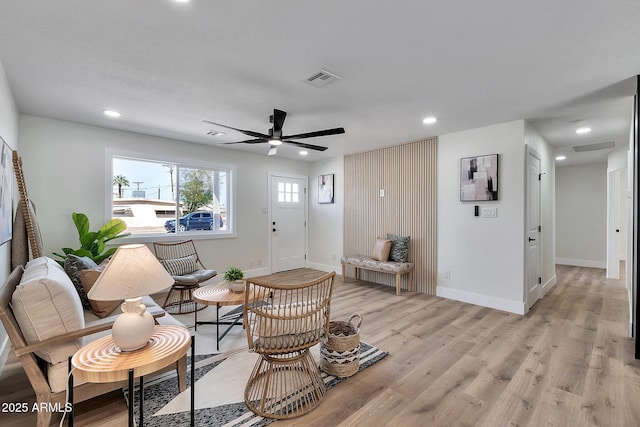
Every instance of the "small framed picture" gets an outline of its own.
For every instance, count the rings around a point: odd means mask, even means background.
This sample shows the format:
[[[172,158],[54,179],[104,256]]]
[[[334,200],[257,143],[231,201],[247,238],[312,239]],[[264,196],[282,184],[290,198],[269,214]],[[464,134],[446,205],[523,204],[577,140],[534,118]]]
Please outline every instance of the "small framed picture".
[[[482,156],[462,158],[460,170],[461,175],[460,180],[460,201],[485,201],[498,200],[499,189],[498,176],[498,154],[491,154]]]
[[[328,174],[324,175],[320,175],[318,179],[318,204],[329,204],[334,203],[334,174]]]

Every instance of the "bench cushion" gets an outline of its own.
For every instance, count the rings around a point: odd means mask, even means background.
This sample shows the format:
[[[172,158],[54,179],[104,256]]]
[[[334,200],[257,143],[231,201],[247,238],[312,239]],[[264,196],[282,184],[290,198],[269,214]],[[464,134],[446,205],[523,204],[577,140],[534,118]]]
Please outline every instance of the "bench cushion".
[[[341,263],[356,266],[354,267],[368,268],[385,271],[392,273],[402,273],[407,272],[413,269],[414,264],[408,262],[402,263],[390,261],[385,262],[376,260],[370,257],[361,255],[355,256],[345,256],[341,257]]]

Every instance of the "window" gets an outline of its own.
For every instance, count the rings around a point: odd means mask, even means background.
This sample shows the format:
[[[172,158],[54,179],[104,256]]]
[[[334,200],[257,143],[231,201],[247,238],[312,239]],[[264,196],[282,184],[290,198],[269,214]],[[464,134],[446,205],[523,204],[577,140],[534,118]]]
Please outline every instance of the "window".
[[[160,161],[112,155],[112,190],[110,199],[111,217],[120,218],[127,223],[127,229],[133,236],[178,234],[193,235],[228,235],[233,233],[231,186],[233,168],[228,166],[214,165],[190,165],[177,162]]]
[[[297,183],[290,183],[278,182],[278,202],[283,203],[299,203],[299,187]]]

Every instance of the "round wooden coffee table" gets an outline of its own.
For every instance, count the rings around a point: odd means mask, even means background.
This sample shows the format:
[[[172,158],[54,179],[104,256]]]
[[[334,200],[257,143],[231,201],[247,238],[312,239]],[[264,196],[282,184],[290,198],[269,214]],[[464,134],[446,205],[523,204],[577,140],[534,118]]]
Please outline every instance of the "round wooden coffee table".
[[[225,306],[244,305],[245,301],[245,292],[237,293],[231,291],[227,288],[225,283],[201,287],[193,291],[192,297],[194,301],[203,304],[216,306],[216,321],[198,321],[198,311],[195,312],[195,329],[197,332],[197,326],[204,324],[216,324],[216,349],[219,350],[219,343],[234,325],[242,325],[243,314],[241,313],[229,320],[220,320],[219,313],[220,307]],[[247,299],[252,302],[255,297],[253,288],[251,288]],[[220,334],[219,325],[230,325]]]
[[[134,377],[140,377],[140,409],[140,425],[143,426],[143,376],[152,373],[180,360],[187,352],[191,345],[192,360],[194,356],[194,339],[186,328],[178,326],[164,325],[156,325],[154,332],[147,345],[139,350],[127,352],[123,351],[114,343],[111,334],[91,342],[79,349],[70,360],[70,364],[73,369],[70,379],[70,385],[69,390],[73,390],[73,379],[89,382],[98,383],[116,382],[128,379],[129,395],[129,425],[133,427],[133,401]],[[194,418],[193,392],[194,388],[192,383],[192,423]],[[193,361],[192,363],[192,382],[193,380]],[[74,401],[71,395],[69,401]],[[72,423],[72,414],[69,421]]]

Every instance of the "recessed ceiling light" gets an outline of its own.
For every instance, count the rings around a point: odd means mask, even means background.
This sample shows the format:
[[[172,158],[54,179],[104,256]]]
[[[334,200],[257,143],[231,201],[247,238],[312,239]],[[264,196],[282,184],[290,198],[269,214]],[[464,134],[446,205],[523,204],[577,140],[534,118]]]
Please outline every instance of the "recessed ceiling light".
[[[426,117],[423,121],[424,124],[433,124],[437,122],[437,118],[432,116],[430,117]]]
[[[567,159],[566,158],[566,156],[562,155],[558,156],[554,159],[560,161]]]
[[[191,1],[192,0],[174,0],[175,2],[182,3],[187,3]]]
[[[104,115],[108,116],[109,117],[116,118],[121,117],[121,113],[117,111],[113,110],[103,110]]]
[[[576,131],[577,134],[585,134],[591,132],[592,129],[589,127],[580,127],[582,128],[578,128]]]
[[[309,154],[308,151],[304,150],[300,150],[302,151],[299,151],[299,153],[301,156],[305,156]]]

